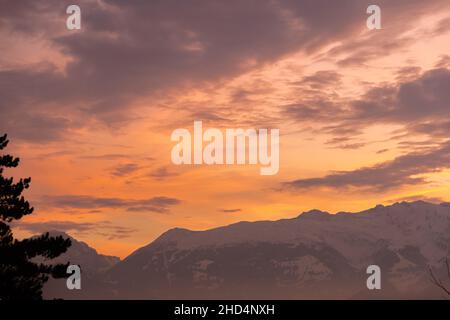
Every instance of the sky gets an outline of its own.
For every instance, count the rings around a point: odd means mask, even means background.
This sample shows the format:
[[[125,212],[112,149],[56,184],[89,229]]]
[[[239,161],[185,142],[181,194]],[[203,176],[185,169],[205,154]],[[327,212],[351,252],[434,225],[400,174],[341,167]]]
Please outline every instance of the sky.
[[[101,253],[124,257],[174,227],[203,230],[240,221],[272,220],[295,217],[303,211],[318,209],[331,212],[364,210],[378,204],[422,200],[438,203],[450,200],[450,5],[448,0],[414,0],[380,1],[382,29],[369,30],[366,25],[368,1],[346,0],[145,1],[94,0],[66,1],[0,1],[0,133],[8,133],[10,144],[5,151],[21,158],[20,168],[5,171],[8,176],[33,178],[26,196],[36,211],[14,225],[15,235],[23,237],[50,230],[64,231],[96,248]],[[261,176],[256,165],[174,165],[171,160],[171,133],[178,128],[193,130],[193,121],[202,121],[204,128],[280,129],[280,169],[276,175]],[[66,7],[76,3],[81,9],[81,30],[67,30]]]

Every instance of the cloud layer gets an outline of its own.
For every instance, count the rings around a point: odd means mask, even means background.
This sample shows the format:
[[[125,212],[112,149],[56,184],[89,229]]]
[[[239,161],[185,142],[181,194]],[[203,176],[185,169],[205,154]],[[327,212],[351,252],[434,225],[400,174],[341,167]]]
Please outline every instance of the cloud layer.
[[[55,208],[66,208],[87,209],[94,210],[92,209],[122,208],[128,211],[137,212],[135,211],[162,213],[168,213],[171,206],[177,205],[181,203],[179,199],[161,196],[159,197],[154,197],[147,199],[138,200],[117,198],[97,197],[85,195],[64,195],[62,196],[46,196],[41,199],[40,203]]]

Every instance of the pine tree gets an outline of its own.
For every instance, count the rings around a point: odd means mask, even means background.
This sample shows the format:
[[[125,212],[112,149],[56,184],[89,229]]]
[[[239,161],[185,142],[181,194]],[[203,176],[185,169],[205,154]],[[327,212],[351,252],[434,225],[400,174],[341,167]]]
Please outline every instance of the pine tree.
[[[15,183],[13,179],[3,177],[4,168],[13,168],[18,166],[20,158],[15,158],[10,155],[0,155],[0,300],[8,300],[25,299],[38,300],[42,299],[42,289],[45,282],[52,276],[56,278],[65,278],[67,265],[37,263],[35,258],[39,257],[43,261],[54,258],[65,252],[71,244],[70,239],[65,239],[61,236],[51,238],[48,233],[39,236],[21,240],[14,239],[10,223],[32,213],[33,209],[21,193],[30,186],[31,178],[21,179]],[[0,136],[0,151],[8,145],[7,135]]]

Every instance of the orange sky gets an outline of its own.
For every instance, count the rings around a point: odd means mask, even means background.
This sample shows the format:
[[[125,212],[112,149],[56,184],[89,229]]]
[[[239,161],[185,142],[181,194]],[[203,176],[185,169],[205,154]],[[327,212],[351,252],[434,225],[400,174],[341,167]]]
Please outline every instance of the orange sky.
[[[431,1],[427,5],[414,1],[402,8],[383,6],[383,30],[366,30],[364,10],[345,27],[331,35],[329,30],[308,30],[308,20],[291,8],[278,8],[290,25],[299,22],[289,33],[317,32],[318,39],[305,37],[302,44],[277,36],[280,42],[255,42],[249,50],[261,46],[256,52],[247,55],[239,34],[232,30],[214,43],[202,31],[203,25],[171,32],[167,37],[150,34],[143,38],[154,44],[142,49],[132,38],[142,26],[114,4],[101,1],[102,5],[90,16],[88,3],[84,30],[72,32],[64,29],[64,11],[43,11],[53,19],[27,15],[18,9],[18,17],[1,18],[0,45],[0,80],[11,85],[8,104],[0,109],[12,114],[2,123],[11,141],[7,150],[22,159],[20,168],[6,172],[18,176],[32,176],[32,184],[26,195],[35,207],[35,213],[23,219],[24,227],[15,228],[17,236],[27,236],[47,227],[62,228],[77,239],[85,241],[102,253],[124,257],[140,246],[147,244],[169,228],[178,227],[201,230],[244,220],[270,220],[293,217],[303,211],[315,208],[332,212],[362,210],[376,205],[405,200],[449,201],[450,171],[446,149],[446,136],[439,129],[420,131],[419,124],[439,124],[450,104],[438,84],[446,85],[450,71],[450,8],[441,1]],[[280,128],[280,171],[274,176],[259,176],[259,166],[177,166],[171,163],[170,152],[175,143],[170,141],[170,133],[177,128],[188,128],[192,133],[194,120],[202,120],[205,128]],[[179,15],[158,14],[162,26],[189,25],[189,13],[180,10]],[[152,53],[175,43],[181,58],[169,62]],[[106,30],[108,15],[116,14],[116,22],[133,24],[122,39],[121,30]],[[408,160],[410,154],[439,159],[443,162],[416,166]],[[422,93],[428,113],[422,113],[416,97],[408,106],[411,85],[419,87],[411,92]],[[114,39],[121,39],[130,51],[110,52]],[[44,94],[38,83],[47,81],[47,73],[54,90]],[[210,62],[209,51],[220,52],[222,61]],[[88,46],[100,38],[106,43],[95,50]],[[34,29],[14,23],[30,18]],[[117,87],[109,84],[111,77],[124,77]],[[114,97],[104,106],[95,104],[105,96]],[[30,127],[20,125],[28,115],[33,116]],[[377,179],[385,176],[391,180],[381,187]],[[237,46],[225,54],[222,46]],[[189,54],[199,65],[183,58]],[[98,50],[106,50],[102,58],[97,57]],[[334,172],[339,176],[320,180]],[[79,88],[72,84],[72,79],[79,81]],[[69,89],[58,85],[67,81]],[[82,85],[85,76],[90,85]],[[38,81],[29,79],[36,73]],[[372,168],[360,173],[359,168]],[[339,26],[348,21],[334,22]]]

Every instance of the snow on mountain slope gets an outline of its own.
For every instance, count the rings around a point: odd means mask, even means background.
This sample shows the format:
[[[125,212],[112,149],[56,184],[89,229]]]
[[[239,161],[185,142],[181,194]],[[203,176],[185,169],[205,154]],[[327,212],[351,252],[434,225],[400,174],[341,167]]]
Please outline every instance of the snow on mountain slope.
[[[72,299],[110,298],[129,299],[171,299],[178,298],[201,299],[307,299],[322,298],[326,299],[431,298],[442,298],[441,292],[430,281],[427,267],[432,266],[436,274],[444,276],[443,258],[450,256],[450,204],[445,203],[438,205],[419,201],[411,203],[403,202],[388,206],[380,206],[358,213],[342,212],[335,214],[314,210],[303,213],[296,218],[273,221],[243,222],[204,231],[193,231],[177,228],[169,230],[151,243],[137,250],[119,263],[117,258],[99,255],[92,248],[72,238],[73,246],[65,256],[58,258],[59,262],[69,261],[82,265],[82,291],[67,291],[64,282],[52,281],[45,287],[45,296]],[[382,273],[382,290],[369,291],[366,286],[366,267],[373,264],[380,266]]]
[[[100,254],[93,248],[88,245],[84,242],[77,240],[66,233],[57,231],[50,231],[50,236],[63,236],[63,238],[70,238],[72,242],[67,252],[52,260],[51,263],[64,263],[69,262],[72,264],[76,264],[81,266],[84,272],[92,273],[94,274],[105,271],[109,269],[120,261],[120,258],[113,256],[109,256]]]
[[[79,265],[81,269],[81,280],[82,288],[80,291],[76,290],[67,290],[66,279],[55,279],[51,278],[45,285],[44,290],[44,297],[47,299],[59,298],[70,299],[95,298],[107,297],[106,291],[110,290],[103,282],[103,273],[110,269],[120,261],[118,257],[99,254],[96,250],[92,248],[85,243],[77,240],[63,232],[55,231],[50,231],[50,236],[62,236],[65,238],[70,238],[72,242],[67,252],[56,258],[49,261],[44,261],[47,263],[67,263]]]
[[[391,206],[380,206],[358,213],[342,212],[334,215],[315,210],[304,213],[295,218],[276,221],[242,222],[205,231],[192,231],[177,228],[168,231],[150,244],[139,249],[114,267],[106,274],[109,281],[114,283],[117,297],[126,298],[352,298],[371,296],[387,298],[434,297],[440,293],[430,285],[427,271],[428,265],[439,268],[441,259],[449,255],[450,239],[450,204],[436,205],[419,201],[412,203],[398,203]],[[366,267],[372,264],[380,265],[383,276],[383,291],[369,293],[366,287]]]
[[[302,243],[324,242],[335,248],[350,260],[355,261],[363,256],[365,243],[388,241],[393,248],[414,245],[419,245],[429,262],[436,263],[446,252],[445,244],[450,244],[450,205],[445,204],[437,205],[421,202],[409,203],[405,202],[386,207],[378,206],[372,209],[358,213],[351,213],[341,212],[334,215],[315,210],[304,213],[293,219],[285,219],[277,221],[241,222],[235,224],[205,231],[192,231],[177,228],[169,230],[151,244],[136,251],[131,256],[150,250],[153,246],[163,243],[171,243],[181,250],[196,248],[216,246],[247,242]],[[443,240],[442,246],[438,246],[439,240]]]

